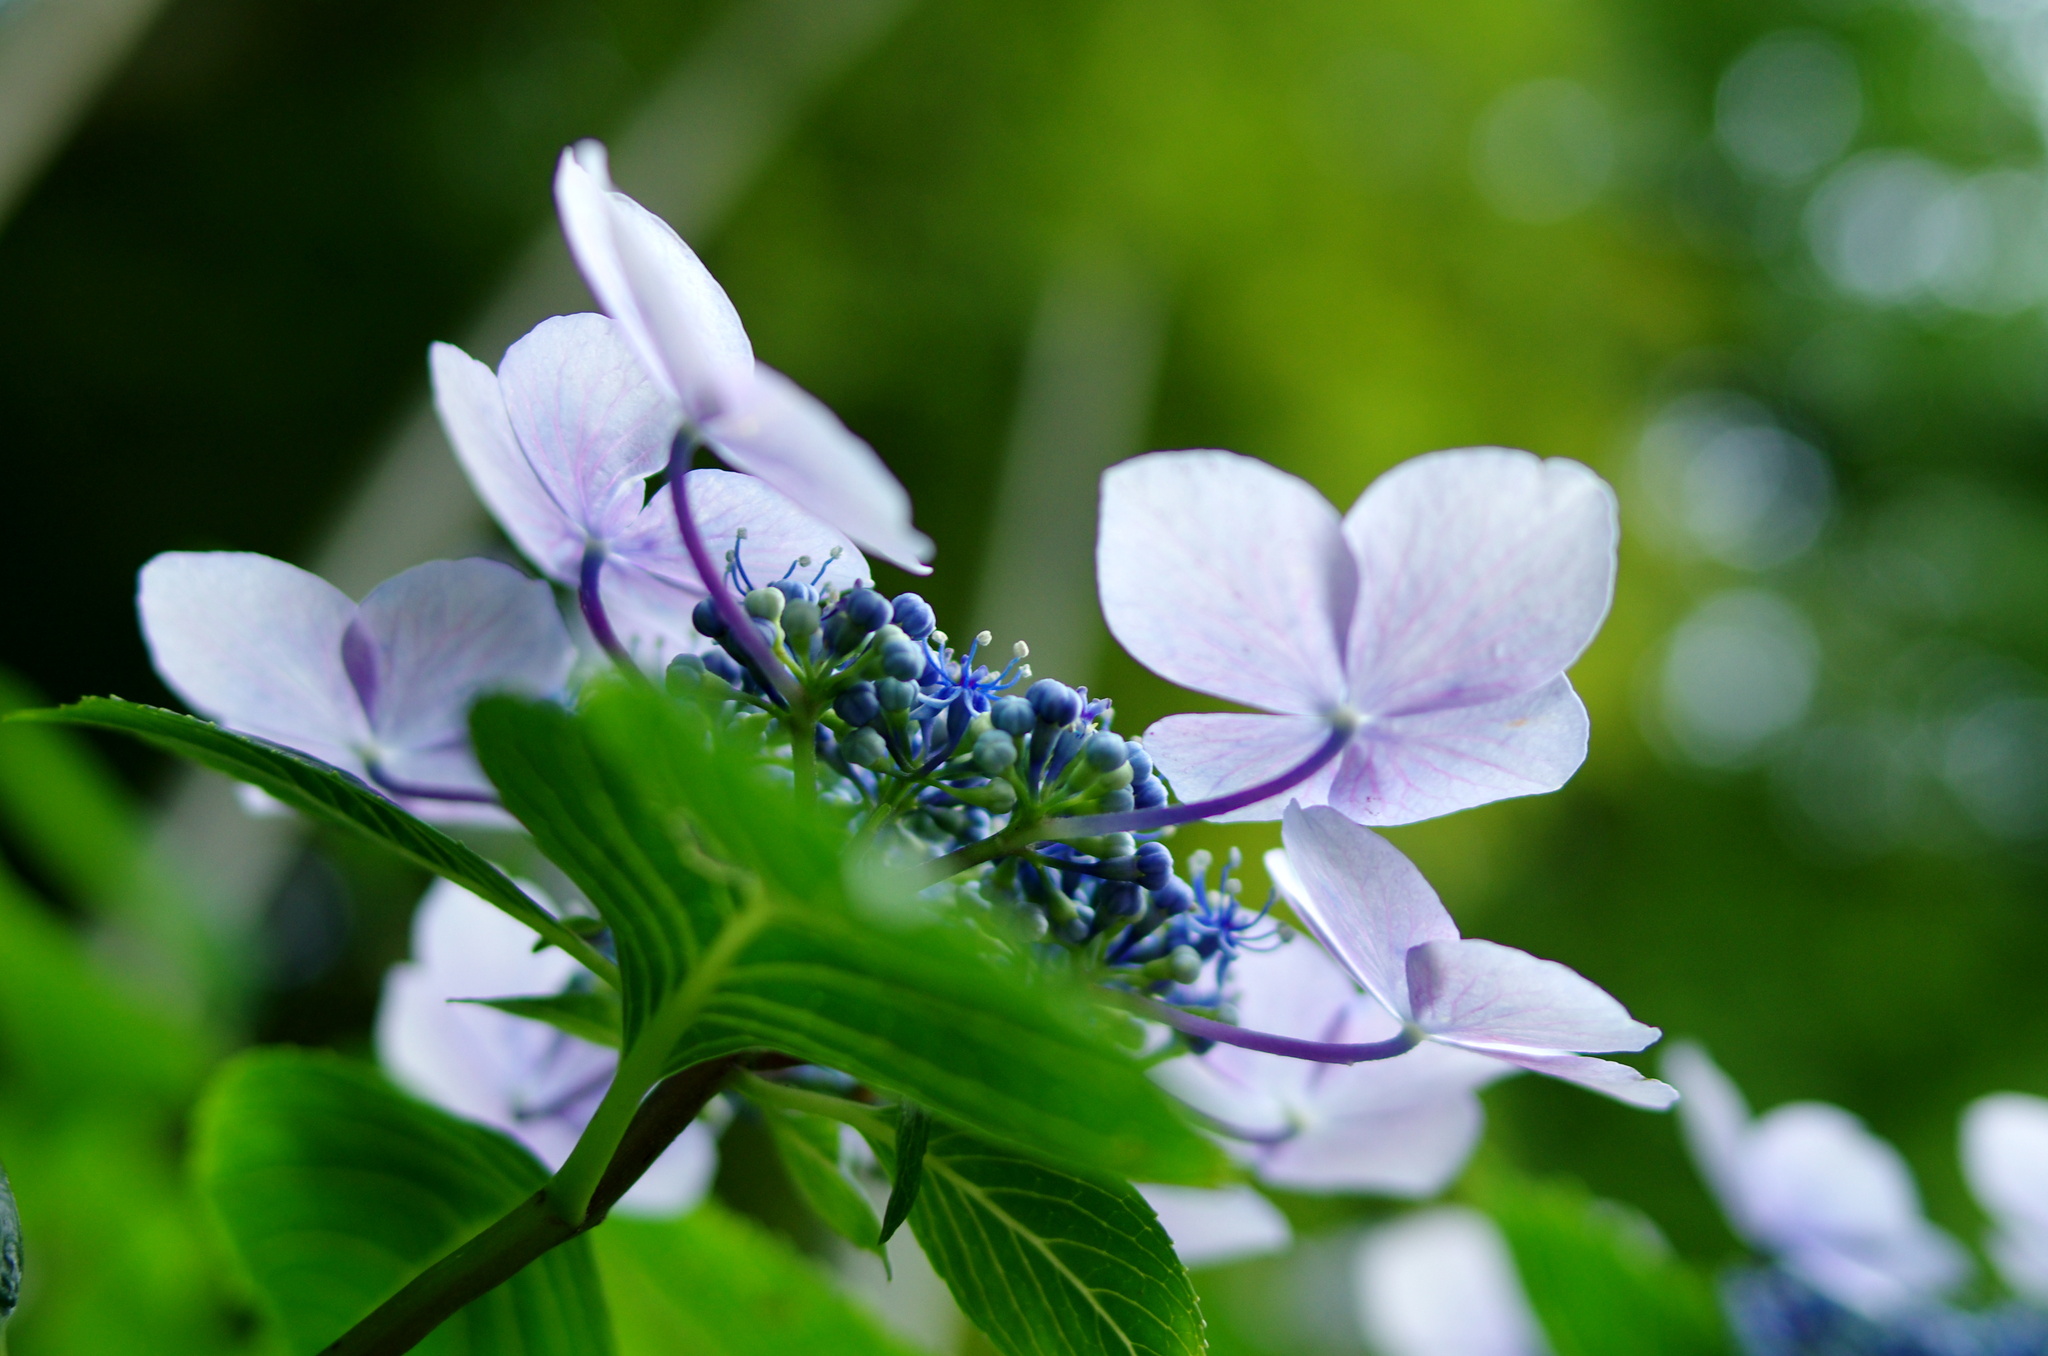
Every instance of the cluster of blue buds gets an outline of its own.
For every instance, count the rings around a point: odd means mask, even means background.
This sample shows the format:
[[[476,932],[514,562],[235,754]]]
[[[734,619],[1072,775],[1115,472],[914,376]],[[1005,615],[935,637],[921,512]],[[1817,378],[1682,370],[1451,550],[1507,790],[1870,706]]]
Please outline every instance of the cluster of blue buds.
[[[1986,1310],[1969,1311],[1938,1304],[1919,1305],[1893,1317],[1871,1318],[1850,1310],[1793,1276],[1775,1268],[1751,1268],[1732,1273],[1723,1283],[1724,1306],[1743,1350],[1753,1356],[2037,1356],[2048,1349],[2048,1315],[2024,1304],[2011,1303]]]
[[[695,627],[719,647],[702,656],[680,655],[668,667],[671,691],[701,690],[789,723],[792,702],[808,707],[815,763],[830,772],[819,792],[896,833],[917,856],[938,856],[984,843],[1007,828],[1162,807],[1170,797],[1141,743],[1113,732],[1113,703],[1047,677],[1034,681],[1021,641],[999,669],[982,662],[992,637],[984,631],[957,653],[926,600],[908,591],[891,598],[868,586],[822,592],[804,557],[767,585],[755,585],[741,559],[744,535],[727,555],[726,574],[763,642],[797,682],[798,697],[766,680],[708,599],[695,609]],[[1072,951],[1134,988],[1182,1005],[1227,1012],[1225,984],[1233,957],[1268,934],[1264,912],[1244,908],[1235,849],[1212,887],[1208,853],[1192,854],[1189,880],[1180,876],[1163,834],[1118,833],[1016,844],[983,868],[972,887],[984,902],[1013,910],[1045,945]]]

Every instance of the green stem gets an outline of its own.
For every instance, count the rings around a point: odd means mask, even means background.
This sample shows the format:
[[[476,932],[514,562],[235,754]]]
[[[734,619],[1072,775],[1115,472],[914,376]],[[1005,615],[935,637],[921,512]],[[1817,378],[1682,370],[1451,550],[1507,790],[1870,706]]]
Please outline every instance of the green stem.
[[[1034,840],[1033,830],[1038,826],[1034,823],[1006,828],[1003,832],[966,845],[927,864],[925,868],[929,882],[936,883],[1023,846]]]
[[[876,1109],[847,1099],[775,1082],[742,1070],[731,1083],[732,1090],[760,1104],[817,1115],[851,1126],[865,1135],[893,1141],[894,1129]]]
[[[701,1111],[742,1057],[731,1056],[694,1066],[666,1080],[641,1102],[580,1219],[571,1222],[556,1212],[549,1187],[541,1190],[418,1276],[322,1352],[322,1356],[401,1356],[471,1301],[481,1297],[551,1249],[598,1225],[617,1201]]]
[[[772,912],[765,903],[752,902],[727,922],[701,962],[636,1035],[633,1046],[622,1059],[612,1083],[571,1154],[545,1191],[560,1219],[572,1221],[583,1219],[599,1181],[649,1088],[657,1082],[679,1040],[720,984],[738,954],[769,920]]]
[[[798,803],[807,806],[815,802],[817,781],[816,766],[816,722],[793,714],[790,720],[791,751]]]

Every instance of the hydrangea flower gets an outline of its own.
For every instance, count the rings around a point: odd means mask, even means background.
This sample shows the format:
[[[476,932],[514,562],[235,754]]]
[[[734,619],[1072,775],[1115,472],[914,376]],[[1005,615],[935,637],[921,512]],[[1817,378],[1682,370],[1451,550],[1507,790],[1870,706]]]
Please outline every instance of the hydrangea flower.
[[[551,579],[578,590],[584,613],[598,642],[652,665],[703,644],[691,623],[691,610],[707,592],[678,535],[667,484],[647,494],[648,479],[667,465],[674,417],[668,400],[649,378],[615,323],[601,315],[579,314],[546,320],[508,349],[497,373],[452,345],[437,343],[429,351],[436,406],[450,442],[480,497],[520,551]],[[736,548],[770,578],[802,559],[805,580],[844,590],[867,576],[868,563],[845,538],[754,477],[703,468],[688,473],[689,494],[698,526],[707,541]]]
[[[1563,785],[1585,758],[1588,716],[1564,674],[1596,634],[1612,599],[1618,532],[1615,498],[1600,477],[1576,462],[1487,447],[1435,453],[1408,461],[1377,479],[1343,518],[1311,485],[1259,461],[1223,451],[1153,452],[1115,466],[1103,476],[1097,559],[1101,606],[1112,633],[1137,660],[1170,681],[1265,713],[1171,715],[1146,731],[1146,745],[1187,806],[1137,812],[1114,826],[1136,830],[1188,818],[1276,819],[1290,797],[1308,806],[1328,804],[1361,824],[1401,824]]]
[[[548,585],[499,562],[478,559],[422,564],[387,581],[356,603],[329,583],[293,565],[257,554],[172,552],[156,556],[139,572],[138,611],[153,663],[161,678],[192,710],[235,730],[306,753],[362,778],[422,817],[507,822],[469,748],[467,713],[475,698],[489,690],[541,696],[561,690],[576,654]]]
[[[1224,1142],[1264,1183],[1302,1192],[1367,1192],[1415,1198],[1437,1194],[1459,1173],[1478,1141],[1485,1119],[1475,1090],[1514,1071],[1496,1060],[1442,1045],[1428,1044],[1396,1059],[1344,1066],[1299,1060],[1218,1044],[1201,1054],[1178,1057],[1154,1070],[1159,1082],[1230,1136]],[[1400,1024],[1356,988],[1340,966],[1306,938],[1270,950],[1244,952],[1231,968],[1238,1019],[1245,1027],[1306,1040],[1352,1042],[1380,1041],[1397,1034]]]
[[[443,880],[427,891],[413,920],[412,958],[387,973],[375,1028],[379,1062],[402,1087],[458,1116],[501,1131],[521,1143],[552,1171],[565,1162],[613,1078],[617,1052],[564,1034],[551,1026],[461,999],[546,996],[559,993],[585,974],[573,959],[553,948],[535,949],[531,931],[468,891]],[[617,1205],[620,1211],[647,1215],[678,1214],[702,1199],[717,1165],[715,1130],[701,1118],[691,1124]],[[545,897],[529,885],[523,888],[546,905]]]
[[[1966,1110],[1962,1125],[1962,1165],[1971,1190],[1997,1227],[1986,1249],[2011,1289],[2038,1304],[2048,1304],[2048,1100],[2019,1093],[1999,1093],[1979,1099]]]
[[[786,377],[756,361],[746,331],[724,290],[669,225],[611,185],[605,148],[587,139],[562,152],[554,188],[565,237],[585,280],[668,400],[672,415],[735,468],[753,474],[871,551],[914,574],[927,573],[933,544],[912,526],[909,496],[869,445],[845,428],[830,410]]]
[[[1789,1103],[1753,1120],[1740,1091],[1698,1046],[1679,1045],[1665,1059],[1665,1072],[1682,1091],[1681,1121],[1693,1156],[1735,1233],[1826,1297],[1868,1317],[1886,1317],[1931,1304],[1962,1281],[1970,1269],[1956,1241],[1924,1218],[1910,1172],[1894,1148],[1871,1134],[1856,1117],[1836,1106],[1811,1102]]]
[[[1409,1215],[1372,1231],[1361,1243],[1354,1263],[1359,1319],[1368,1343],[1383,1356],[1546,1356],[1551,1350],[1523,1287],[1506,1240],[1490,1218],[1467,1207],[1441,1206]]]
[[[1216,1189],[1143,1183],[1138,1189],[1154,1210],[1183,1264],[1189,1267],[1212,1266],[1286,1251],[1294,1238],[1286,1217],[1267,1198],[1249,1186],[1238,1185]]]
[[[1329,808],[1290,805],[1284,815],[1284,852],[1269,853],[1266,862],[1277,888],[1328,951],[1418,1041],[1437,1042],[1585,1086],[1633,1105],[1663,1110],[1678,1098],[1675,1090],[1623,1064],[1589,1057],[1583,1052],[1641,1051],[1660,1037],[1659,1029],[1634,1021],[1618,1001],[1567,967],[1491,942],[1463,938],[1437,896],[1413,864],[1387,841]]]

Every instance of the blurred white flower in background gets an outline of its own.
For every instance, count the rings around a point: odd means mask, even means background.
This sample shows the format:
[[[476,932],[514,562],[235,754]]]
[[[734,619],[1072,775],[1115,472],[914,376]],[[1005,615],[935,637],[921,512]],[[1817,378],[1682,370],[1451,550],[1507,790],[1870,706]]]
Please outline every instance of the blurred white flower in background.
[[[1861,120],[1863,105],[1860,83],[1853,58],[1839,42],[1822,33],[1783,30],[1760,39],[1728,68],[1717,88],[1714,119],[1716,139],[1738,165],[1760,178],[1787,183],[1804,179],[1837,159],[1852,142]]]
[[[1663,656],[1660,690],[1662,715],[1673,739],[1686,756],[1706,766],[1734,767],[1751,762],[1805,717],[1817,684],[1820,654],[1814,631],[1798,609],[1778,595],[1761,589],[1725,591],[1706,600],[1674,631]]]
[[[1998,1093],[1976,1100],[1964,1113],[1961,1135],[1962,1165],[1971,1190],[1996,1226],[1985,1248],[2013,1291],[2038,1304],[2048,1304],[2048,1099],[2017,1093]]]
[[[1655,536],[1682,555],[1698,554],[1735,567],[1761,571],[1793,560],[1816,544],[1833,499],[1832,477],[1826,459],[1812,446],[1781,428],[1758,402],[1726,391],[1699,391],[1670,402],[1652,418],[1639,441],[1637,463]]]
[[[1546,1356],[1550,1349],[1522,1286],[1505,1238],[1489,1217],[1466,1207],[1442,1206],[1410,1214],[1370,1232],[1361,1243],[1354,1264],[1359,1321],[1369,1345],[1382,1356]]]

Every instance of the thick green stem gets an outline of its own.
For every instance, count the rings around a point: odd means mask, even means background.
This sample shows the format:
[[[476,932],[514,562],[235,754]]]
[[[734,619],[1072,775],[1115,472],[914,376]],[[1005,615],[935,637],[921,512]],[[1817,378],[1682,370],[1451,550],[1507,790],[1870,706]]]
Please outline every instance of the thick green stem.
[[[816,760],[816,722],[793,715],[790,722],[791,749],[797,801],[802,805],[810,805],[815,801],[817,785]]]
[[[1032,831],[1038,826],[1034,823],[1006,828],[1003,832],[966,845],[927,864],[925,870],[928,879],[934,884],[982,863],[1025,846],[1037,837]]]
[[[547,1252],[602,1222],[610,1209],[694,1119],[740,1061],[739,1055],[696,1065],[664,1081],[640,1104],[588,1203],[586,1213],[573,1223],[556,1212],[547,1187],[526,1199],[505,1216],[421,1274],[325,1350],[321,1356],[401,1356],[467,1304],[492,1290]]]
[[[678,1042],[720,984],[737,955],[768,921],[771,910],[757,901],[732,917],[681,987],[662,1004],[634,1040],[633,1047],[622,1060],[611,1085],[567,1161],[556,1174],[547,1191],[558,1217],[571,1221],[583,1219],[596,1188],[648,1090],[656,1083]]]
[[[849,1125],[867,1136],[893,1140],[894,1131],[884,1116],[874,1108],[843,1098],[768,1080],[751,1073],[741,1072],[735,1078],[732,1089],[756,1103],[820,1116]]]

